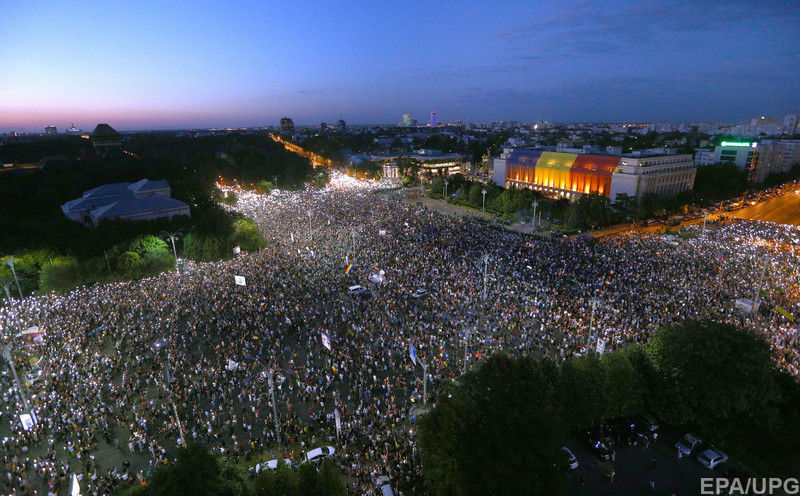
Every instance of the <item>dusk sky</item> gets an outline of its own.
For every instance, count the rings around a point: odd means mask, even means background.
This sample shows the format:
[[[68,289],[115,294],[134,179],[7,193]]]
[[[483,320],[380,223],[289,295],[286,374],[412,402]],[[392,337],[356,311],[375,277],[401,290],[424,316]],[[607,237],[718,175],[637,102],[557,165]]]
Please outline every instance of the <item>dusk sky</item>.
[[[506,120],[597,121],[737,121],[763,115],[779,118],[800,111],[800,3],[796,0],[721,1],[717,0],[602,2],[564,0],[515,2],[426,1],[412,2],[300,1],[40,2],[32,1],[4,2],[0,22],[0,131],[15,129],[39,131],[47,124],[91,129],[100,121],[122,130],[131,129],[276,125],[283,114],[301,124],[333,123],[342,116],[348,123],[395,123],[407,112],[425,122],[431,109],[438,111],[442,122]]]

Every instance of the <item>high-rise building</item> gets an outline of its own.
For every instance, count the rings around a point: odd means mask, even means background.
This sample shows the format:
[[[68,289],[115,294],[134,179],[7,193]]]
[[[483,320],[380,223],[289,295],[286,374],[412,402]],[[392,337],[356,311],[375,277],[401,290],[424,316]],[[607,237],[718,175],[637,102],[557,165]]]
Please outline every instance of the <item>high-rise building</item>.
[[[344,132],[346,131],[347,127],[346,122],[342,119],[340,118],[337,122],[337,127],[339,131]]]
[[[407,114],[403,114],[402,119],[403,126],[408,127],[412,126],[412,119],[411,115],[406,113]]]
[[[50,125],[45,127],[45,134],[48,135],[56,135],[57,133],[57,129],[55,125]]]
[[[796,164],[800,164],[800,140],[787,139],[774,140],[776,139],[764,139],[759,142],[753,166],[753,170],[752,179],[756,182],[762,182],[769,174],[789,171]]]
[[[283,132],[291,134],[294,133],[294,124],[292,119],[288,117],[284,116],[284,117],[280,119],[280,123],[281,129]]]
[[[437,113],[436,111],[432,111],[430,115],[430,119],[429,124],[430,127],[434,127],[438,125],[438,118]]]
[[[75,127],[73,122],[70,128],[67,129],[65,133],[68,135],[73,136],[79,136],[84,133],[83,132],[82,130]]]
[[[327,132],[328,128],[328,127],[327,123],[323,122],[320,125],[320,129],[321,133],[323,133]]]
[[[122,138],[120,134],[109,125],[105,123],[99,123],[91,134],[92,142],[95,150],[98,155],[104,155],[109,152],[122,149]]]
[[[789,134],[791,135],[797,132],[797,115],[786,115],[783,120],[782,129],[783,134]]]

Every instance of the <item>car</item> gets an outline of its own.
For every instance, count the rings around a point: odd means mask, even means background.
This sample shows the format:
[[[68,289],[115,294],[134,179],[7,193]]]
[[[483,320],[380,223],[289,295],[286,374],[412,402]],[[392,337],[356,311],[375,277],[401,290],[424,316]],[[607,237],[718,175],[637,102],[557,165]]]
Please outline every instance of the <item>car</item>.
[[[697,456],[697,460],[704,466],[709,469],[713,469],[723,463],[727,462],[728,458],[728,455],[713,446],[705,450]]]
[[[657,432],[659,428],[659,424],[653,417],[646,415],[635,418],[633,421],[636,427],[640,432],[649,433]]]
[[[256,465],[250,468],[250,471],[254,471],[257,475],[261,470],[271,469],[269,470],[274,470],[278,467],[280,462],[283,462],[287,467],[291,468],[292,466],[291,460],[287,459],[273,459]]]
[[[570,449],[566,447],[562,447],[561,450],[566,454],[567,458],[567,467],[572,470],[577,469],[579,465],[578,461],[574,454],[572,453]]]
[[[428,290],[424,288],[417,288],[411,295],[412,298],[416,298],[418,299],[427,296],[428,292]]]
[[[328,457],[332,456],[335,452],[334,448],[330,446],[316,448],[306,453],[306,457],[307,461],[317,461],[322,459]]]
[[[375,481],[376,487],[379,489],[381,496],[394,496],[393,490],[391,486],[389,477],[383,475],[376,478]]]
[[[359,297],[363,299],[367,299],[371,297],[371,293],[367,289],[360,285],[356,285],[348,287],[348,294],[352,297]]]
[[[675,447],[678,451],[680,453],[685,456],[691,455],[699,446],[702,440],[691,434],[687,433],[677,442],[675,443]]]

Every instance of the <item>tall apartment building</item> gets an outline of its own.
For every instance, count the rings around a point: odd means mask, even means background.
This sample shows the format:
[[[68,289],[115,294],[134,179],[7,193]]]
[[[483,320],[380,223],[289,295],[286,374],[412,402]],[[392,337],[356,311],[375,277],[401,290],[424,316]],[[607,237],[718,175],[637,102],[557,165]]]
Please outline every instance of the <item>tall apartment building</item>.
[[[771,173],[785,172],[789,170],[796,164],[800,163],[800,140],[789,140],[765,139],[758,144],[756,157],[752,169],[752,180],[756,182],[761,182]]]

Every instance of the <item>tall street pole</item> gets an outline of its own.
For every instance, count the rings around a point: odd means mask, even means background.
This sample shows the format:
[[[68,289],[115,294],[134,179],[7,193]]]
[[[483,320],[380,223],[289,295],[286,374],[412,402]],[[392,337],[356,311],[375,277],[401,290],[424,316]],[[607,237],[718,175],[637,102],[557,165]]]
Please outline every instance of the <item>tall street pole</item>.
[[[444,199],[447,203],[448,199],[447,196],[447,192],[448,180],[446,179],[443,180],[444,189],[443,193]]]
[[[279,446],[281,443],[281,439],[277,409],[276,397],[275,392],[273,376],[273,372],[271,368],[268,368],[267,372],[268,374],[268,382],[271,392],[272,403],[273,409],[273,414],[275,425],[275,429],[277,441]]]
[[[764,267],[757,287],[755,296],[754,300],[754,308],[758,308],[760,301],[760,292],[764,281],[769,259],[769,255],[765,255],[764,260]]]
[[[486,214],[485,213],[485,199],[487,192],[487,191],[484,187],[481,192],[482,194],[482,213]]]
[[[590,320],[590,326],[587,334],[586,351],[586,355],[588,356],[590,348],[590,343],[591,335],[593,328],[593,322],[596,308],[597,304],[597,299],[593,296],[592,303],[592,310]]]
[[[533,208],[533,216],[532,221],[534,229],[535,229],[537,225],[536,220],[536,211],[538,204],[538,200],[534,200],[532,204]]]
[[[23,402],[24,408],[28,413],[32,413],[28,403],[14,366],[13,361],[11,354],[11,345],[4,345],[2,351],[3,357],[7,362],[12,371],[13,376],[17,386],[18,393]]]
[[[309,220],[309,239],[310,241],[313,240],[312,229],[312,216],[313,214],[311,209],[310,208],[307,212],[307,213]]]
[[[487,284],[488,268],[489,256],[490,255],[486,254],[483,256],[484,266],[484,276],[483,295],[484,303],[485,303],[487,296]]]
[[[19,293],[20,299],[20,300],[24,299],[22,294],[21,289],[15,270],[14,265],[14,261],[13,257],[10,257],[6,260],[6,264],[10,267]]]

